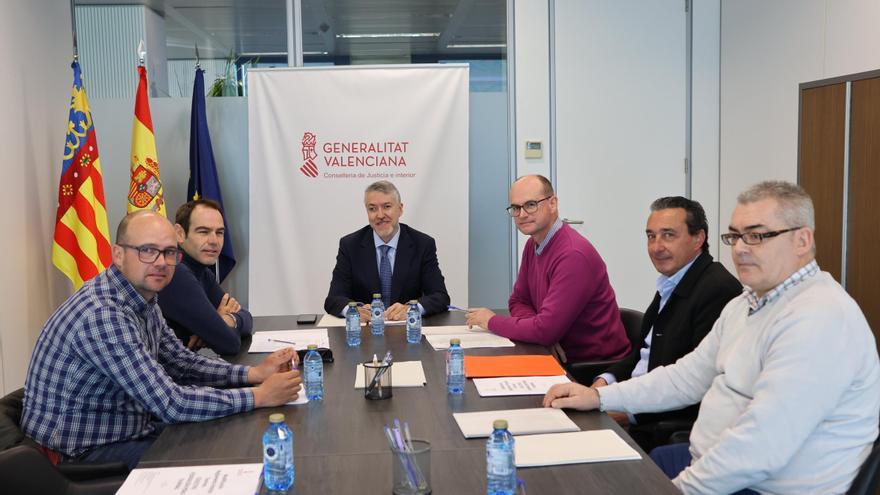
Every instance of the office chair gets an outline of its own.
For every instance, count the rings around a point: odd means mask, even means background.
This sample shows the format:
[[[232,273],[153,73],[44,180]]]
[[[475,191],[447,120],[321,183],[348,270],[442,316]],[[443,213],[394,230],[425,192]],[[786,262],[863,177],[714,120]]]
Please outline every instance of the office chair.
[[[880,494],[880,437],[875,442],[871,452],[860,468],[852,484],[847,492],[847,495],[873,495]]]
[[[127,466],[121,462],[95,464],[89,463],[67,463],[55,466],[38,449],[37,445],[25,436],[20,427],[24,393],[23,387],[0,399],[0,477],[3,481],[3,492],[25,495],[31,494],[102,495],[115,493],[123,483],[128,472]]]
[[[618,360],[605,360],[601,361],[577,362],[567,364],[568,371],[577,382],[588,386],[591,385],[596,376],[600,375],[613,365],[620,361]],[[642,312],[636,310],[625,308],[620,308],[621,319],[633,349],[641,347],[641,329],[643,316]]]

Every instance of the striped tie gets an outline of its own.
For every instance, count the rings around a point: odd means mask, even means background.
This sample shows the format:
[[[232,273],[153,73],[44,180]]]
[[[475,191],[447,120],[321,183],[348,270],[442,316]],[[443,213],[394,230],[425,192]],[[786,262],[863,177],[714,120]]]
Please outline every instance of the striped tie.
[[[387,245],[378,246],[381,252],[379,271],[380,284],[383,302],[386,308],[390,307],[391,301],[391,294],[392,272],[391,264],[388,255],[391,246]]]

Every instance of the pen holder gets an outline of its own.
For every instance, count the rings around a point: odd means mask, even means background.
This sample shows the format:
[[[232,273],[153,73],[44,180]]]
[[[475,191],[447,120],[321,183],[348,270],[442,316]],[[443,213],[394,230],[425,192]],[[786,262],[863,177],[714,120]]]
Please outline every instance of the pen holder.
[[[371,361],[363,363],[365,388],[364,390],[365,398],[373,400],[377,400],[386,399],[392,397],[392,374],[391,370],[393,363],[374,363]]]
[[[392,448],[392,479],[393,483],[392,490],[395,495],[426,495],[432,492],[430,484],[431,465],[430,460],[430,443],[422,440],[411,440],[411,450],[402,451],[396,448]]]

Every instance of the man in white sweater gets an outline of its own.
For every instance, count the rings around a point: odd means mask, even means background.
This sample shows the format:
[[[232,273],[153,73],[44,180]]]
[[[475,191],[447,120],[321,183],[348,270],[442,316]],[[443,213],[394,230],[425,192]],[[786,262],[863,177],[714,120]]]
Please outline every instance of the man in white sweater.
[[[801,187],[785,182],[762,182],[741,194],[723,242],[732,246],[732,257],[745,292],[726,306],[709,334],[694,351],[669,366],[659,367],[645,375],[606,387],[589,388],[576,384],[555,385],[544,398],[544,407],[613,410],[635,413],[664,411],[702,402],[689,444],[690,461],[672,482],[685,493],[733,493],[747,488],[761,493],[844,493],[877,439],[880,410],[880,363],[873,335],[859,307],[828,273],[820,271],[815,260],[813,204]]]

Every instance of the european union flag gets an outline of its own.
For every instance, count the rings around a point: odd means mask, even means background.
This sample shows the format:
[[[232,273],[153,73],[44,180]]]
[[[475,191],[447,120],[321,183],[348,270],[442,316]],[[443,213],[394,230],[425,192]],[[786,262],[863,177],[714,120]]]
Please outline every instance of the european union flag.
[[[222,197],[218,179],[206,117],[205,92],[203,72],[200,68],[196,68],[191,113],[190,156],[190,176],[188,184],[187,196],[189,200],[204,198],[215,200],[223,206]],[[224,208],[224,223],[225,229],[224,242],[218,262],[219,281],[223,281],[236,263],[232,246],[231,235]]]

